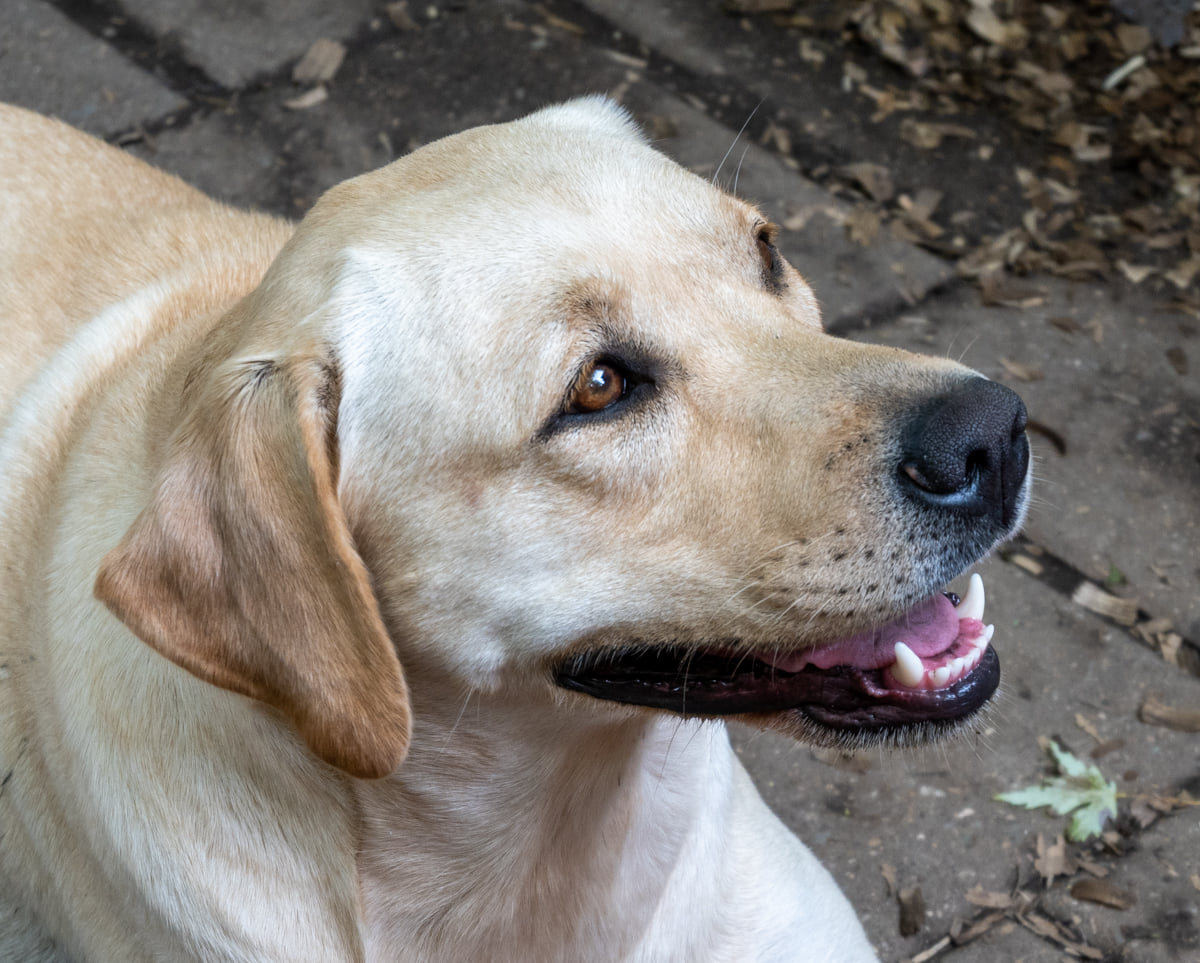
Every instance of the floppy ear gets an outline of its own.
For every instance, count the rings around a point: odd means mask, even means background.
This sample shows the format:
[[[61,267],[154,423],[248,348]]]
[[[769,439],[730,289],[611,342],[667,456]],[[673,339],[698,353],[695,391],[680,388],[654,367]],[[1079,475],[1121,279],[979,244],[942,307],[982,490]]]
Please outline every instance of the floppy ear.
[[[203,381],[172,441],[151,501],[118,546],[104,558],[95,586],[96,596],[144,642],[203,680],[272,705],[289,718],[315,755],[356,777],[375,778],[393,772],[407,753],[411,724],[408,694],[398,658],[383,624],[366,569],[353,544],[336,494],[337,454],[334,429],[338,396],[337,371],[316,357],[225,362]]]

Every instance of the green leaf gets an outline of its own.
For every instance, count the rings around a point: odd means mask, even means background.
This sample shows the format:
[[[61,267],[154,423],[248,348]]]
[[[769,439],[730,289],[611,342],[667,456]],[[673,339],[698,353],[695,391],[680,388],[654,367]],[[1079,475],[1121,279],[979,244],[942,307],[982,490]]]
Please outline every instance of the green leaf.
[[[1058,815],[1073,814],[1066,836],[1073,841],[1084,841],[1101,833],[1105,822],[1117,813],[1116,785],[1106,780],[1098,768],[1078,759],[1052,741],[1047,747],[1062,775],[1046,777],[1040,785],[998,794],[994,799],[1017,806],[1033,809],[1047,807]]]

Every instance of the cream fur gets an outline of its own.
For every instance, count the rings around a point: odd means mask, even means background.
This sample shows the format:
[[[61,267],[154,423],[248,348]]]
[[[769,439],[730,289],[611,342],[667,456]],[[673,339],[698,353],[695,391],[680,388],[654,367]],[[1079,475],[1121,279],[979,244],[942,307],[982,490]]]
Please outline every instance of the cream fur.
[[[299,226],[215,205],[185,185],[62,125],[13,108],[0,108],[0,556],[0,958],[29,960],[430,961],[866,961],[874,956],[851,910],[823,868],[765,807],[730,749],[724,727],[591,700],[553,687],[549,667],[571,653],[629,638],[809,645],[895,613],[936,586],[944,571],[889,562],[904,537],[872,481],[890,456],[882,439],[894,410],[964,376],[957,365],[827,337],[809,286],[788,266],[778,293],[765,284],[755,234],[763,216],[650,150],[619,108],[588,99],[448,139],[331,190]],[[579,367],[614,340],[665,360],[658,394],[630,416],[547,431]],[[846,585],[862,586],[855,613],[838,600]]]

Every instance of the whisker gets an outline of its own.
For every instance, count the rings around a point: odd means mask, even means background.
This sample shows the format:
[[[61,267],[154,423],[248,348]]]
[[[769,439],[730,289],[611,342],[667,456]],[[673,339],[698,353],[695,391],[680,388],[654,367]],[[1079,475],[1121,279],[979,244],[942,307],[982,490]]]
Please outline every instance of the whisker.
[[[738,183],[742,167],[750,146],[748,143],[742,153],[735,171],[735,175],[733,185],[732,192],[736,197],[738,190]]]
[[[720,173],[725,163],[756,113],[765,101],[767,97],[763,97],[750,113],[737,133],[733,141],[718,165],[710,183],[716,184]]]

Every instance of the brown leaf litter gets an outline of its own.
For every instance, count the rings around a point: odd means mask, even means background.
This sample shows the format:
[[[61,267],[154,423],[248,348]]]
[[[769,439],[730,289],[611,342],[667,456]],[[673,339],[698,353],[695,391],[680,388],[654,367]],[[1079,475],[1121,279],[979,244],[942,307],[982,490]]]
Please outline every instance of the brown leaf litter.
[[[1200,57],[1200,6],[1183,4],[1170,18],[1154,20],[1139,0],[1073,2],[1024,0],[861,0],[852,5],[816,4],[813,12],[782,0],[726,0],[726,9],[743,14],[767,12],[778,26],[801,34],[800,47],[818,51],[834,23],[845,52],[844,81],[872,103],[875,122],[902,112],[898,135],[919,150],[937,151],[950,139],[973,144],[980,136],[971,118],[998,112],[1039,143],[1037,168],[1004,168],[1005,159],[987,142],[971,148],[1000,167],[997,173],[1018,183],[1030,207],[1018,223],[991,237],[977,237],[955,249],[936,232],[912,228],[894,195],[893,174],[875,162],[842,168],[880,212],[902,223],[901,235],[960,260],[962,274],[994,288],[996,274],[1048,273],[1074,279],[1118,274],[1133,284],[1150,284],[1183,311],[1200,313]],[[867,82],[867,73],[848,56],[863,45],[897,68],[886,83]],[[990,298],[994,303],[1032,306],[1032,298]],[[969,212],[943,212],[939,229],[948,232],[947,218],[969,216]],[[859,230],[856,237],[861,244],[870,232]]]

